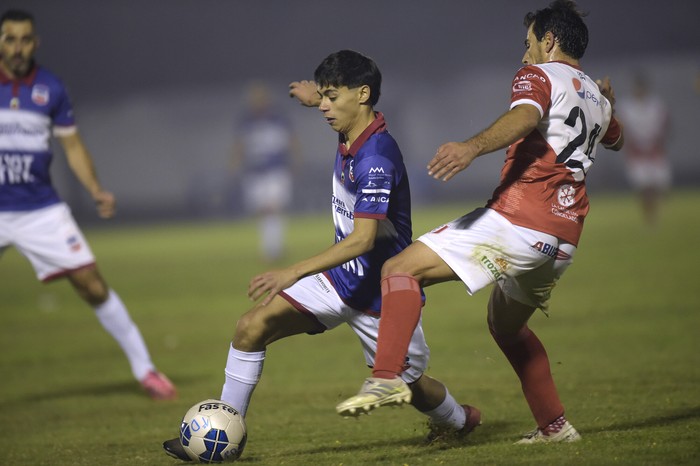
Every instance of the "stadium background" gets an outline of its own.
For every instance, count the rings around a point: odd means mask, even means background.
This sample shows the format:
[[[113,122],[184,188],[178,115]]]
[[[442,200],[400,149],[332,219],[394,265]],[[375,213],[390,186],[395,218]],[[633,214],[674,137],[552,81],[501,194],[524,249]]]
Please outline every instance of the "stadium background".
[[[479,160],[462,179],[443,186],[424,175],[424,166],[439,144],[474,134],[507,108],[510,81],[524,52],[522,18],[525,11],[546,6],[547,1],[525,3],[511,0],[442,1],[382,1],[362,0],[246,1],[194,0],[138,1],[23,0],[14,5],[34,12],[42,41],[37,60],[64,78],[73,99],[81,132],[93,155],[103,184],[117,195],[120,222],[182,218],[235,217],[241,213],[237,184],[227,171],[235,118],[242,108],[246,87],[253,80],[263,80],[277,92],[277,102],[290,114],[301,138],[304,163],[298,178],[295,209],[314,212],[328,206],[328,182],[335,137],[316,111],[302,108],[285,96],[288,82],[311,77],[315,67],[328,53],[348,47],[375,58],[384,74],[383,95],[377,108],[386,113],[390,128],[402,147],[412,178],[415,202],[420,204],[440,200],[487,199],[498,178],[503,156],[496,154]],[[700,72],[700,41],[695,22],[700,13],[700,3],[684,2],[581,0],[578,4],[587,11],[591,40],[582,64],[591,77],[611,76],[619,98],[628,93],[633,72],[643,69],[671,108],[673,126],[670,148],[676,185],[697,185],[700,178],[700,158],[696,155],[697,112],[700,95],[693,86]],[[61,155],[56,156],[53,171],[56,184],[82,224],[98,222],[91,201],[71,176]],[[602,149],[589,182],[592,192],[627,190],[621,158]]]

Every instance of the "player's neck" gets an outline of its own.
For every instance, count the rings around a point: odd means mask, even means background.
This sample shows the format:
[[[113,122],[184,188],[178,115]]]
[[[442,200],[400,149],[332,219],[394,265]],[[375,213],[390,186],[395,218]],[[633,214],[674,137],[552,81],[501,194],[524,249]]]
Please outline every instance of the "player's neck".
[[[564,53],[558,48],[553,48],[551,52],[547,55],[547,62],[562,62],[580,68],[580,64],[579,60],[575,59],[568,55]]]
[[[350,148],[355,141],[362,133],[376,118],[375,113],[371,107],[369,107],[369,111],[360,113],[355,123],[350,131],[345,134],[345,144],[347,148]]]

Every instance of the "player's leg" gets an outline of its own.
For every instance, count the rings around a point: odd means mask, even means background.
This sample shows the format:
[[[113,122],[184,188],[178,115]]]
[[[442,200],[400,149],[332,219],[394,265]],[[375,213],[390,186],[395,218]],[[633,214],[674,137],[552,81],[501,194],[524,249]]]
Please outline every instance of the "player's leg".
[[[386,262],[382,269],[382,304],[377,353],[372,375],[376,378],[393,379],[401,373],[409,343],[420,317],[423,302],[420,287],[445,281],[458,279],[451,268],[431,249],[421,242],[415,242],[399,254]]]
[[[367,412],[379,406],[397,405],[410,401],[414,407],[429,417],[430,428],[429,441],[433,441],[440,437],[459,435],[465,435],[473,430],[480,422],[480,413],[478,409],[458,404],[443,384],[439,381],[424,374],[428,364],[430,352],[426,342],[420,319],[411,336],[401,369],[401,375],[395,379],[386,379],[370,378],[365,381],[359,394],[336,406],[337,412],[344,416],[356,416]],[[347,316],[346,321],[360,339],[368,366],[374,366],[379,334],[382,325],[382,319],[352,310]]]
[[[237,323],[234,337],[229,350],[225,372],[225,382],[222,390],[221,399],[227,402],[245,416],[254,390],[258,383],[263,369],[266,347],[273,342],[286,337],[302,333],[318,333],[327,329],[308,313],[302,312],[279,294],[266,306],[257,305],[243,315]],[[305,293],[305,285],[314,286],[308,277],[282,293]],[[313,300],[312,295],[307,295],[307,304]]]
[[[93,308],[98,319],[103,327],[119,344],[127,358],[134,376],[153,399],[174,399],[177,395],[177,391],[171,381],[163,374],[156,369],[151,359],[148,349],[139,329],[130,316],[126,307],[116,292],[109,287],[95,264],[70,271],[66,276],[80,297]]]
[[[442,382],[423,374],[417,381],[409,384],[412,394],[411,404],[418,410],[430,418],[429,425],[430,431],[426,440],[430,443],[444,439],[464,437],[481,424],[481,414],[478,408],[466,404],[461,405],[456,401]]]
[[[530,443],[546,441],[574,441],[580,438],[577,432],[564,418],[564,408],[561,402],[551,372],[550,363],[544,346],[532,330],[528,327],[527,322],[539,306],[546,310],[548,300],[555,282],[570,263],[574,249],[572,245],[566,254],[558,253],[559,259],[552,259],[536,269],[523,275],[500,282],[493,288],[488,305],[488,325],[494,339],[512,366],[520,380],[523,393],[539,428],[522,439],[519,443]]]

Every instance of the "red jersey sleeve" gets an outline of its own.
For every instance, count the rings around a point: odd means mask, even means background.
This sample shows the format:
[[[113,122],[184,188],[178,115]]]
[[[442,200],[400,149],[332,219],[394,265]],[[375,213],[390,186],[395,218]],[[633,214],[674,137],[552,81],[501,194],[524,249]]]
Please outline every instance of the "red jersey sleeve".
[[[602,144],[607,147],[612,146],[618,141],[621,135],[621,128],[616,118],[613,116],[611,120],[607,130],[601,141]]]
[[[549,78],[543,70],[535,66],[530,65],[521,68],[516,74],[512,82],[511,103],[510,108],[523,103],[528,103],[533,105],[539,109],[542,117],[546,114],[551,104],[551,93],[552,87]]]

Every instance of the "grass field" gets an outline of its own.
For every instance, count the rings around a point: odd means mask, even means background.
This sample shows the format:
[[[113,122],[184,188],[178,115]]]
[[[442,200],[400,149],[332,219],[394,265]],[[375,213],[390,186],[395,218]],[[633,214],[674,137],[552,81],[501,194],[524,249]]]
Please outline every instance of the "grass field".
[[[555,291],[549,319],[538,313],[530,323],[547,347],[568,417],[584,437],[578,444],[517,447],[511,443],[534,426],[514,373],[491,339],[485,324],[486,291],[470,298],[457,283],[428,288],[424,324],[433,355],[429,374],[444,381],[459,401],[481,407],[484,424],[463,444],[426,446],[421,443],[426,432],[424,418],[410,407],[382,410],[358,420],[344,420],[334,413],[334,404],[355,392],[368,372],[355,336],[345,327],[314,337],[303,335],[273,344],[269,349],[264,373],[248,414],[249,443],[240,463],[254,465],[343,465],[370,464],[421,465],[543,465],[700,465],[700,291],[695,268],[700,259],[700,191],[683,191],[669,196],[661,225],[653,231],[643,226],[636,201],[630,197],[595,197],[576,260]],[[122,297],[149,344],[155,362],[180,387],[179,401],[154,403],[146,398],[132,379],[123,354],[65,282],[43,285],[37,282],[28,263],[12,249],[0,259],[0,426],[0,465],[178,465],[160,451],[160,442],[175,436],[180,418],[191,404],[220,394],[227,349],[236,319],[251,305],[244,295],[250,276],[265,269],[257,257],[254,225],[250,222],[218,223],[99,229],[86,232],[104,275]],[[317,251],[334,240],[329,216],[310,216],[292,220],[289,261]],[[416,235],[473,207],[421,208],[414,213]]]

